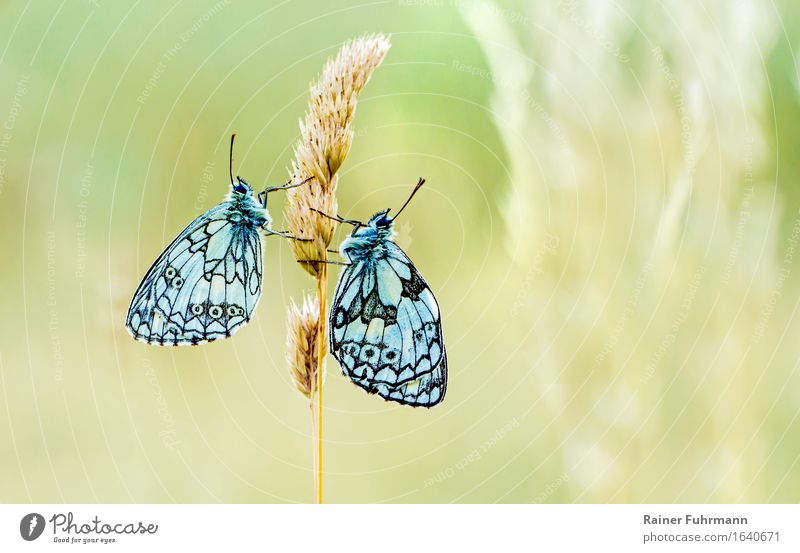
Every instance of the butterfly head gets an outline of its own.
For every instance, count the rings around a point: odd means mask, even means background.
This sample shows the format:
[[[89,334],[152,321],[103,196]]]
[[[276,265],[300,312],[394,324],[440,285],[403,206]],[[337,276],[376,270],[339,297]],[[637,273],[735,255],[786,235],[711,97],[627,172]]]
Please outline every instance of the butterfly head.
[[[388,216],[388,209],[374,215],[365,223],[353,220],[348,220],[345,222],[355,225],[349,237],[342,243],[341,252],[351,258],[359,258],[364,255],[368,255],[387,241],[391,239],[393,235],[392,224],[392,218]]]
[[[391,238],[393,234],[392,226],[393,218],[388,215],[390,210],[386,209],[373,215],[366,223],[355,221],[347,221],[354,225],[354,227],[351,233],[351,237],[356,238],[361,238],[367,241],[380,241]]]
[[[232,192],[240,194],[248,195],[252,195],[252,189],[248,183],[243,179],[241,177],[237,176],[235,181],[232,181],[231,185],[232,187]]]
[[[373,230],[378,234],[389,236],[392,232],[392,226],[393,218],[388,215],[390,209],[385,210],[377,213],[371,217],[365,226]]]
[[[367,254],[383,247],[387,241],[391,240],[394,235],[393,222],[407,206],[414,195],[424,183],[424,179],[420,178],[417,184],[408,199],[393,217],[389,216],[390,208],[375,214],[365,224],[358,221],[343,219],[338,216],[334,219],[340,222],[352,224],[354,228],[349,237],[342,243],[341,252],[353,259],[363,254]]]

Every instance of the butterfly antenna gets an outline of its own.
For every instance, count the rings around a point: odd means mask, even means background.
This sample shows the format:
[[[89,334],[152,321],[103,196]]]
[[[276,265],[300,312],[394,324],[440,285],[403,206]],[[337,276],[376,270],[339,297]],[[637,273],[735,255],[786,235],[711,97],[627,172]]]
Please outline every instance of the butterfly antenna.
[[[403,211],[420,188],[426,182],[424,178],[420,177],[416,185],[410,195],[406,201],[400,209],[394,216],[391,221],[395,221],[402,211]]]
[[[233,158],[233,152],[234,142],[236,135],[234,132],[231,136],[230,148],[229,157],[229,174],[232,187],[234,184],[234,180],[232,168]]]

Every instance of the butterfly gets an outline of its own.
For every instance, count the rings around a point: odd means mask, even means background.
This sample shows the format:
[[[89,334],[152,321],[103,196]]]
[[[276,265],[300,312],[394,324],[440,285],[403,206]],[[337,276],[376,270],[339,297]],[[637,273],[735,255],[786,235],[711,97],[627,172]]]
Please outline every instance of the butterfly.
[[[263,272],[261,234],[295,238],[284,233],[272,230],[270,214],[267,209],[267,196],[269,192],[300,186],[308,181],[269,188],[256,195],[248,183],[240,177],[233,178],[232,166],[234,134],[231,138],[230,163],[231,190],[224,201],[193,220],[167,247],[150,267],[133,296],[126,318],[126,326],[134,338],[154,345],[195,345],[229,337],[249,321],[261,294]]]
[[[376,213],[367,223],[331,217],[339,222],[353,224],[354,230],[341,244],[340,252],[348,261],[340,274],[330,311],[329,329],[332,352],[345,375],[369,393],[376,393],[384,399],[416,407],[433,407],[444,399],[447,386],[447,359],[444,345],[439,306],[430,288],[406,254],[393,240],[393,223],[425,181],[420,179],[410,197],[393,218],[388,215],[389,209]]]

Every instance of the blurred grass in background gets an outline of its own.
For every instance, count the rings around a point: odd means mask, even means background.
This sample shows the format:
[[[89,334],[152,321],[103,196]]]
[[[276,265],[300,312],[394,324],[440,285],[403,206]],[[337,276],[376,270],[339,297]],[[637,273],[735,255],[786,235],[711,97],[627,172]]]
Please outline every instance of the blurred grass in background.
[[[246,3],[222,0],[190,3],[0,3],[0,201],[5,282],[0,330],[0,441],[0,499],[9,502],[250,502],[310,501],[313,483],[307,405],[291,383],[283,357],[286,307],[308,282],[280,239],[267,239],[264,294],[254,321],[231,340],[197,348],[159,349],[132,341],[123,327],[126,308],[143,272],[174,235],[227,192],[227,142],[237,131],[236,171],[255,186],[284,183],[309,82],[344,40],[371,31],[391,32],[393,48],[359,100],[354,148],[341,173],[339,198],[344,216],[362,218],[401,203],[420,174],[430,181],[399,223],[399,240],[436,292],[443,313],[450,365],[448,399],[431,412],[389,405],[349,384],[329,358],[326,388],[326,498],[340,502],[797,501],[800,484],[797,264],[800,223],[798,177],[798,8],[786,2],[525,2],[431,1]],[[282,198],[275,194],[269,206],[281,229]]]

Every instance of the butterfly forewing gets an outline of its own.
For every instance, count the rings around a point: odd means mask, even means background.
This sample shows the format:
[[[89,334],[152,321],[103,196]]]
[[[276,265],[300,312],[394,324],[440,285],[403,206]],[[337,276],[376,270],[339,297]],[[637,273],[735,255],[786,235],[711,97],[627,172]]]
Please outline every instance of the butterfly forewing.
[[[257,227],[252,224],[242,224],[240,211],[229,200],[195,219],[164,251],[149,269],[133,297],[125,324],[136,339],[159,345],[194,345],[230,336],[249,320],[261,293],[262,259],[261,242]]]
[[[402,250],[390,240],[385,245],[385,254],[375,259],[356,261],[342,272],[332,304],[330,327],[332,350],[344,373],[361,387],[386,399],[409,405],[430,407],[442,401],[446,392],[447,364],[438,305],[428,285]]]

